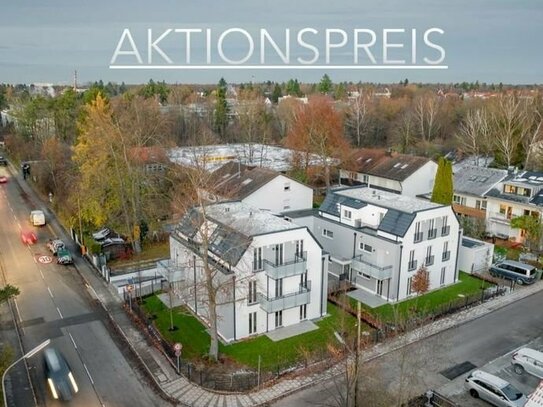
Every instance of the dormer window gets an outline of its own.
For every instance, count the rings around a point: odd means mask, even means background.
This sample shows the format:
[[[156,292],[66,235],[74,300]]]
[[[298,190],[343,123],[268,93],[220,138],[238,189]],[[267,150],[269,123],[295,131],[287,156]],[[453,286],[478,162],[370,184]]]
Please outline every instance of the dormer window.
[[[518,195],[516,196],[521,196],[530,197],[532,192],[531,189],[513,185],[509,185],[507,184],[505,185],[504,186],[504,193]]]
[[[352,211],[348,210],[344,210],[344,217],[347,219],[351,219],[352,217]]]

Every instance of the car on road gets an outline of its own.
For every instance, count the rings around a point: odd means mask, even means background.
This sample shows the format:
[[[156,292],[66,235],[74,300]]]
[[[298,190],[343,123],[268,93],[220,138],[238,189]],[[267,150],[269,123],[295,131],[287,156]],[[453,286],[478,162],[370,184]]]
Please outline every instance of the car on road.
[[[94,240],[99,241],[103,240],[111,234],[111,230],[108,228],[106,227],[92,234]]]
[[[471,396],[475,398],[480,398],[497,407],[523,407],[527,401],[527,397],[521,392],[508,382],[498,377],[480,370],[473,370],[465,380],[465,384],[468,389]]]
[[[63,241],[59,239],[49,239],[46,245],[49,250],[50,251],[54,254],[52,255],[57,255],[58,250],[65,247],[65,245]]]
[[[0,176],[0,184],[4,184],[8,182],[8,180],[7,176],[1,175]]]
[[[512,354],[511,361],[514,371],[518,374],[522,374],[526,372],[543,380],[543,353],[529,348],[522,348]]]
[[[8,162],[6,158],[2,156],[0,156],[0,165],[3,166],[7,166],[8,164]]]
[[[59,248],[57,252],[57,263],[60,264],[64,265],[73,264],[73,259],[68,249],[63,246],[63,247]]]
[[[31,245],[35,244],[38,240],[38,239],[36,235],[33,231],[23,230],[21,233],[21,239],[23,243],[24,244]]]
[[[53,398],[67,401],[71,400],[75,394],[79,391],[79,389],[69,365],[62,354],[56,349],[56,348],[50,347],[44,350],[44,359],[46,379]]]
[[[46,224],[45,215],[43,211],[41,210],[32,210],[30,214],[30,221],[33,226],[43,226]]]
[[[490,269],[490,273],[491,275],[515,281],[518,285],[526,284],[530,284],[534,283],[537,275],[537,270],[534,266],[520,262],[511,260],[506,260],[501,262],[493,264]]]

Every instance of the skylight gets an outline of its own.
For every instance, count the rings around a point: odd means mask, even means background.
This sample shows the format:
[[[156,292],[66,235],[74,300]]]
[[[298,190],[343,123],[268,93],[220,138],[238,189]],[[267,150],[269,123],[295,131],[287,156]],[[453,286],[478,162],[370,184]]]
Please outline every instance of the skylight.
[[[408,167],[408,164],[405,164],[401,166],[401,169],[406,169],[404,168]]]
[[[372,161],[372,158],[368,158],[366,161],[366,163],[368,163]]]
[[[402,163],[397,163],[392,167],[395,168],[396,168],[400,166],[401,164]]]
[[[245,179],[242,183],[242,185],[247,185],[252,182],[252,179],[250,178]]]

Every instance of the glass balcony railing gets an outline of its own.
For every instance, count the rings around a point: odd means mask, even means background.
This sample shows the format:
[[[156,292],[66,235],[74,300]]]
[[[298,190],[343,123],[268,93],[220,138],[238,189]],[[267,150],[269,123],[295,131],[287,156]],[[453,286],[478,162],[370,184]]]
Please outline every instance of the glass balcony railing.
[[[264,269],[267,275],[271,278],[276,280],[302,274],[306,271],[307,267],[307,252],[305,252],[300,255],[295,255],[294,259],[290,261],[279,264],[266,260],[263,261]]]
[[[378,265],[366,258],[362,255],[361,255],[353,258],[351,266],[354,269],[372,277],[378,280],[383,280],[388,279],[392,277],[393,265],[386,265],[384,266]]]
[[[270,298],[261,293],[257,293],[257,300],[264,311],[268,313],[271,313],[300,306],[305,305],[310,303],[311,281],[308,281],[306,285],[300,285],[298,291],[292,293],[284,294],[281,296]]]

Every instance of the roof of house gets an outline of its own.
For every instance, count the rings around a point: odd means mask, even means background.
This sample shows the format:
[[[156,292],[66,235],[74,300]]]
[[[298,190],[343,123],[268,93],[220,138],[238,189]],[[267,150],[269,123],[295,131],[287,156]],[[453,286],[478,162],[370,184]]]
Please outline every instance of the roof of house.
[[[350,198],[355,201],[357,205],[369,204],[389,209],[395,209],[402,212],[409,213],[414,213],[418,211],[436,208],[443,206],[438,204],[422,199],[397,194],[367,187],[354,187],[334,191],[333,193],[343,197]],[[346,201],[344,204],[348,206],[353,201]]]
[[[212,175],[216,183],[214,192],[229,199],[242,200],[244,199],[281,174],[275,171],[259,167],[249,167],[232,161],[215,170]]]
[[[412,213],[407,213],[403,212],[393,209],[389,209],[378,226],[378,230],[400,236],[404,237],[406,233],[416,216],[416,214]]]
[[[209,251],[233,265],[237,264],[249,246],[254,236],[299,228],[299,226],[264,211],[259,210],[241,202],[237,201],[214,204],[206,206],[206,218],[209,223],[208,227],[209,239]],[[199,235],[202,231],[202,227],[204,219],[200,208],[194,207],[183,217],[176,229],[180,233],[197,242],[202,239]]]
[[[400,154],[395,152],[390,152],[380,149],[359,149],[352,155],[355,163],[354,169],[358,172],[398,181],[403,181],[424,165],[431,161],[429,158],[404,154]]]
[[[358,199],[339,195],[335,193],[336,191],[327,194],[319,209],[320,211],[336,216],[340,216],[340,206],[347,206],[352,208],[359,209],[367,205],[366,203],[361,201]]]
[[[532,197],[524,196],[504,192],[503,189],[495,188],[491,189],[486,195],[487,196],[518,203],[530,205],[543,206],[543,173],[537,172],[524,171],[520,173],[511,173],[502,181],[505,184],[532,189],[534,193]]]
[[[507,170],[494,169],[469,165],[465,165],[455,170],[454,175],[454,192],[478,196],[483,196],[497,184],[507,177]]]

